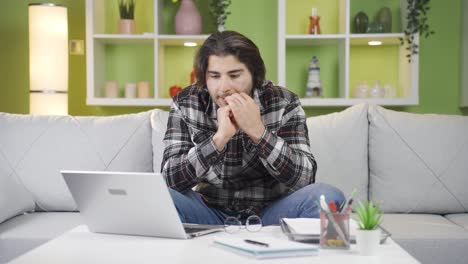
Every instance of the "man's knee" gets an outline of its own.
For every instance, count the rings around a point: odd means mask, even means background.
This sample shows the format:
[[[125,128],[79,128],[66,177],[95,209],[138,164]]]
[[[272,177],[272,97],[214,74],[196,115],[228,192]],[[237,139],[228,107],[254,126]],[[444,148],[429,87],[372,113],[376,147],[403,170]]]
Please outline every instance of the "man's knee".
[[[302,188],[297,191],[296,192],[301,195],[305,198],[318,198],[322,195],[324,195],[325,196],[327,200],[344,200],[345,198],[343,192],[339,189],[329,184],[323,183],[315,183],[306,186]]]

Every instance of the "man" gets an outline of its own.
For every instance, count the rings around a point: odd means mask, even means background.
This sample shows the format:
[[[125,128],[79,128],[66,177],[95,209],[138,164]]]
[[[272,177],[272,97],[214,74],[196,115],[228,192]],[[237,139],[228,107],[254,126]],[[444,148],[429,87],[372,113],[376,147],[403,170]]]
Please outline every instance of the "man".
[[[212,34],[199,49],[195,59],[195,67],[196,83],[186,88],[175,97],[170,113],[165,138],[165,150],[161,168],[183,223],[222,224],[227,217],[234,216],[243,222],[249,215],[257,215],[261,217],[263,225],[278,224],[281,217],[318,217],[319,213],[317,203],[319,196],[324,193],[328,201],[344,200],[343,194],[335,188],[325,184],[315,184],[316,162],[310,150],[305,115],[297,96],[286,89],[274,85],[265,79],[265,66],[258,49],[252,41],[239,33],[231,31],[225,31]]]

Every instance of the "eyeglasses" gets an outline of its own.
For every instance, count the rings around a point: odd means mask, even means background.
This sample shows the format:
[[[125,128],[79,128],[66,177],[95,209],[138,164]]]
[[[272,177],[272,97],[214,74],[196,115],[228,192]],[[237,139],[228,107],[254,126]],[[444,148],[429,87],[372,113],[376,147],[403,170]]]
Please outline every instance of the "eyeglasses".
[[[245,227],[238,218],[231,216],[226,218],[224,222],[224,230],[228,233],[235,233],[239,231],[241,229],[245,229],[250,232],[257,232],[261,230],[262,226],[262,222],[260,217],[256,215],[252,215],[247,218],[245,222]]]

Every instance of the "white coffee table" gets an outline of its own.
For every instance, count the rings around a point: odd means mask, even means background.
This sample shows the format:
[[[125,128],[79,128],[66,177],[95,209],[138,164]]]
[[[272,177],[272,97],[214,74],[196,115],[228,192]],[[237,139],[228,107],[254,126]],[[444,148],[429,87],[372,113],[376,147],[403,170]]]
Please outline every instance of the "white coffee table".
[[[91,233],[86,226],[79,226],[62,235],[11,261],[12,264],[33,263],[46,263],[50,264],[61,263],[111,263],[115,264],[122,263],[212,263],[234,264],[245,263],[318,263],[322,264],[327,263],[345,264],[356,263],[387,263],[392,264],[401,263],[410,264],[419,262],[389,238],[380,248],[378,256],[360,256],[354,244],[349,251],[337,250],[325,250],[321,249],[318,256],[271,259],[267,260],[258,260],[249,258],[212,246],[213,236],[233,236],[250,237],[271,236],[287,239],[282,233],[279,227],[266,227],[257,233],[250,233],[246,231],[234,235],[222,232],[208,235],[188,240],[182,240],[131,236],[99,234]]]

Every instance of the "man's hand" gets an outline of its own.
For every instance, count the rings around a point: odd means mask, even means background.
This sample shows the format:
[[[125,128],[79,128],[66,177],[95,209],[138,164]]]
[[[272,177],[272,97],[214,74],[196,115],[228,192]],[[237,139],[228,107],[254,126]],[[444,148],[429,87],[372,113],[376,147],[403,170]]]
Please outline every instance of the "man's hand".
[[[218,151],[221,151],[236,132],[239,128],[232,115],[231,108],[229,105],[222,107],[218,108],[217,112],[218,126],[217,131],[213,137],[213,141]]]
[[[260,108],[256,103],[250,96],[245,93],[237,93],[229,96],[225,98],[225,99],[233,114],[235,121],[240,129],[242,130],[251,138],[253,142],[258,143],[265,130],[265,126],[263,124],[260,113]]]

